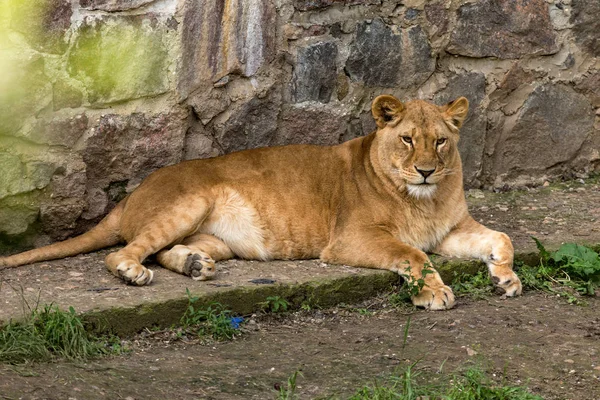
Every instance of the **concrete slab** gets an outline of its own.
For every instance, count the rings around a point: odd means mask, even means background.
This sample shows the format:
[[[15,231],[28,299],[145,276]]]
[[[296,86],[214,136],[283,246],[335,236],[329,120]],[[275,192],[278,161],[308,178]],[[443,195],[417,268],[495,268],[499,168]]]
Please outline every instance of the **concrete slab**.
[[[218,278],[208,282],[197,282],[149,263],[155,274],[154,282],[148,287],[127,286],[105,270],[103,261],[108,249],[91,254],[0,271],[0,321],[16,320],[38,304],[53,303],[66,310],[71,305],[99,330],[110,330],[123,334],[133,333],[147,327],[166,327],[178,322],[187,304],[186,288],[204,304],[214,301],[219,301],[238,314],[247,314],[259,309],[268,296],[282,296],[297,308],[303,304],[327,306],[342,302],[358,301],[388,289],[400,281],[398,276],[389,272],[331,265],[316,260],[261,262],[234,260],[218,263]],[[527,190],[502,193],[469,191],[467,195],[472,215],[478,220],[491,228],[506,232],[514,240],[517,258],[529,263],[536,262],[536,249],[531,236],[537,237],[549,248],[556,248],[563,242],[572,241],[591,245],[597,248],[600,243],[600,184],[595,179]],[[481,263],[458,260],[448,260],[437,257],[433,259],[446,282],[450,281],[456,272],[473,271],[483,267]]]

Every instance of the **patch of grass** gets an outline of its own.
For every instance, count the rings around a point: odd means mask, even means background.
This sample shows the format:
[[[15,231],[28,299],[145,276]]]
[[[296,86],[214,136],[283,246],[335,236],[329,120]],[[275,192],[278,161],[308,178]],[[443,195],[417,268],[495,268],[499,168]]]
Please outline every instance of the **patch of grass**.
[[[357,305],[351,305],[344,303],[340,303],[337,307],[341,310],[347,311],[349,312],[356,313],[362,316],[371,316],[375,314],[375,312],[374,311],[370,309],[372,305],[365,305],[364,303],[359,306]]]
[[[218,341],[230,340],[241,333],[236,326],[236,319],[231,317],[231,310],[226,310],[222,304],[216,302],[210,304],[205,307],[197,307],[196,304],[200,297],[192,296],[188,289],[185,290],[188,296],[188,306],[180,321],[185,330],[192,331],[199,336],[208,337]]]
[[[588,247],[572,243],[565,243],[555,252],[548,252],[540,241],[533,237],[540,252],[540,264],[535,267],[521,265],[518,272],[525,289],[547,291],[566,298],[569,303],[576,304],[585,304],[580,296],[593,296],[600,287],[600,255]]]
[[[286,312],[289,307],[289,302],[285,299],[279,296],[268,296],[265,302],[260,303],[264,311],[269,311],[275,313],[282,312]]]
[[[411,303],[410,295],[405,291],[401,288],[397,291],[389,294],[387,299],[391,306],[395,308],[403,308],[410,307]]]
[[[119,353],[123,351],[117,339],[96,337],[87,332],[82,321],[71,306],[67,311],[62,311],[57,306],[47,305],[40,310],[35,309],[22,321],[9,323],[0,328],[0,362],[12,364],[18,364],[33,361],[47,361],[57,358],[62,358],[82,360],[109,353]]]
[[[474,275],[462,273],[462,274],[456,276],[452,282],[451,287],[455,295],[460,296],[468,296],[476,299],[480,299],[492,294],[494,287],[490,280],[487,272],[483,271],[480,271]]]
[[[372,385],[365,386],[357,390],[350,400],[407,400],[430,399],[457,400],[543,400],[542,397],[529,393],[525,387],[496,384],[489,379],[486,374],[476,367],[471,367],[462,373],[450,376],[447,381],[437,385],[418,383],[418,379],[423,373],[416,370],[416,362],[406,368],[403,372],[396,375],[383,382],[377,381]],[[426,382],[427,379],[420,379]]]

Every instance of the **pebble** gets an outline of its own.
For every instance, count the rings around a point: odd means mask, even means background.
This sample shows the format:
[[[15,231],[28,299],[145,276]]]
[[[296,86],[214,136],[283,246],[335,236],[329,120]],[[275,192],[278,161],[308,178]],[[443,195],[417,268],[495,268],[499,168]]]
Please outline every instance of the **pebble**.
[[[471,198],[481,199],[485,198],[485,196],[482,190],[476,189],[472,189],[467,191],[467,197],[473,197]]]
[[[466,351],[468,355],[469,356],[473,356],[479,354],[476,351],[468,347],[467,346]]]

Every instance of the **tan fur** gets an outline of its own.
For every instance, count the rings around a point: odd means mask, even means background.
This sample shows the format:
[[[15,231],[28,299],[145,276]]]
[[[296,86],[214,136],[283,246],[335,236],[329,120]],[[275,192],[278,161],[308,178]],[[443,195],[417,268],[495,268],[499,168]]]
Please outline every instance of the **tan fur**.
[[[461,162],[457,149],[460,128],[468,111],[468,101],[463,97],[441,108],[418,99],[404,104],[392,96],[381,96],[373,101],[372,112],[379,129],[369,135],[332,147],[301,145],[248,150],[213,159],[188,161],[155,171],[93,230],[79,237],[47,247],[0,259],[0,265],[8,267],[85,252],[125,241],[128,245],[106,257],[107,269],[131,284],[142,285],[152,282],[153,273],[140,264],[147,256],[156,253],[159,262],[168,269],[202,280],[211,279],[215,274],[215,261],[236,257],[260,260],[318,258],[328,262],[391,270],[405,276],[422,277],[422,269],[431,262],[425,252],[432,251],[451,256],[480,258],[487,263],[494,282],[510,296],[521,294],[521,283],[512,270],[513,250],[510,240],[505,234],[489,230],[473,220],[468,213],[463,191]],[[452,292],[436,272],[425,276],[426,287],[412,301],[417,305],[433,309],[446,309],[455,305]]]

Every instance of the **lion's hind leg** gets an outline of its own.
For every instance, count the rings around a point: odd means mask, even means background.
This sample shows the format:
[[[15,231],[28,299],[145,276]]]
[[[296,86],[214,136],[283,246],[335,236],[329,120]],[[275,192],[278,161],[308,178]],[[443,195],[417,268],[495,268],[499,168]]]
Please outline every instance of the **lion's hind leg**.
[[[230,248],[221,240],[212,235],[204,234],[195,234],[184,239],[182,243],[174,246],[170,249],[160,251],[157,255],[158,262],[168,269],[181,274],[189,276],[193,279],[202,281],[212,279],[216,273],[215,262],[218,261],[232,258],[234,255]]]
[[[180,202],[177,206],[161,210],[150,220],[139,222],[136,218],[135,213],[128,217],[129,219],[124,221],[126,235],[131,237],[125,247],[118,251],[108,255],[105,260],[107,268],[116,276],[121,278],[128,283],[140,286],[149,284],[153,278],[153,272],[145,267],[141,263],[145,258],[174,243],[178,243],[191,234],[197,231],[200,225],[210,213],[211,205],[209,201],[203,198],[192,198]]]

